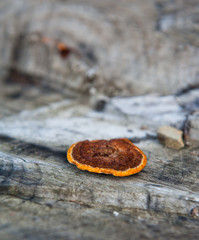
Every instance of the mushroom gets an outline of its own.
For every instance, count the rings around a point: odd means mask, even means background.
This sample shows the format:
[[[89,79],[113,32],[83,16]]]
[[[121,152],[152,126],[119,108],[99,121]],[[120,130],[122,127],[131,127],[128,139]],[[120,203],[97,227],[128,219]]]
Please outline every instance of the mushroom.
[[[101,140],[93,140],[91,141],[87,140],[78,142],[72,145],[69,149],[67,153],[67,157],[69,162],[76,165],[80,170],[86,170],[90,172],[110,174],[121,177],[131,175],[139,172],[145,167],[147,160],[146,155],[136,146],[129,140],[125,138],[119,138],[121,139]]]

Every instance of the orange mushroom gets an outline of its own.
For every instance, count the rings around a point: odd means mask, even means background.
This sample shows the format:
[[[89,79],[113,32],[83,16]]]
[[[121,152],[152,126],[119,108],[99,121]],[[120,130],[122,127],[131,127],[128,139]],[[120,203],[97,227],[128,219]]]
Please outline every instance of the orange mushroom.
[[[95,140],[89,141],[87,140],[78,142],[72,145],[69,149],[67,153],[67,157],[69,162],[76,165],[79,169],[88,171],[92,172],[110,174],[121,177],[131,175],[139,172],[145,167],[147,160],[146,155],[136,146],[129,140],[125,138],[120,139],[102,140]]]
[[[61,56],[64,58],[66,57],[71,53],[72,49],[70,48],[65,44],[61,42],[58,42],[57,44],[57,48],[59,51]]]

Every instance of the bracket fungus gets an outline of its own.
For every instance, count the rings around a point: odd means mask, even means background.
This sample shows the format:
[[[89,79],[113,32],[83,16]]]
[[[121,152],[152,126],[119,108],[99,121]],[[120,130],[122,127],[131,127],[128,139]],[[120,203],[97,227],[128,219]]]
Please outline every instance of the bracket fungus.
[[[95,140],[89,141],[87,140],[78,142],[72,145],[69,149],[67,153],[67,157],[69,162],[76,165],[79,169],[88,171],[92,172],[110,174],[121,177],[131,175],[139,172],[145,167],[147,160],[146,155],[136,146],[129,140],[125,138],[119,138],[121,139],[101,140]]]

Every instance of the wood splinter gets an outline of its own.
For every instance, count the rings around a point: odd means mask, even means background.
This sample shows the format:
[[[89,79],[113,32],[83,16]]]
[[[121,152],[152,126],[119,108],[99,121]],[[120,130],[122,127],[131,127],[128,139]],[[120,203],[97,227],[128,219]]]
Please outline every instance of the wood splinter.
[[[76,165],[80,170],[86,170],[90,172],[110,174],[122,177],[131,175],[139,172],[145,167],[147,160],[146,155],[136,146],[129,140],[125,138],[119,138],[121,139],[101,140],[95,140],[89,141],[87,140],[78,142],[72,145],[69,149],[67,153],[67,157],[69,162]]]

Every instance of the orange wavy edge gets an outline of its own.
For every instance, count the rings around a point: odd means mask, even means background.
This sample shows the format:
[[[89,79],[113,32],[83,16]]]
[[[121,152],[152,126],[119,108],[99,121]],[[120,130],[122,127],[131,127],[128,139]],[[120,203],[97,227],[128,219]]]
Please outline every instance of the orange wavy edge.
[[[143,157],[141,162],[138,166],[134,168],[130,168],[124,171],[117,170],[104,168],[94,167],[84,164],[82,164],[77,161],[73,159],[72,154],[73,149],[76,145],[78,142],[71,145],[69,149],[68,148],[67,157],[68,161],[72,164],[75,164],[78,168],[82,170],[86,170],[90,172],[101,173],[110,174],[121,177],[127,176],[135,174],[139,172],[145,167],[147,162],[147,158],[146,156],[141,149],[140,149],[135,145],[128,139],[124,138],[120,138],[122,139],[129,142],[132,145],[141,153]],[[93,140],[89,142],[94,142],[99,140]]]

